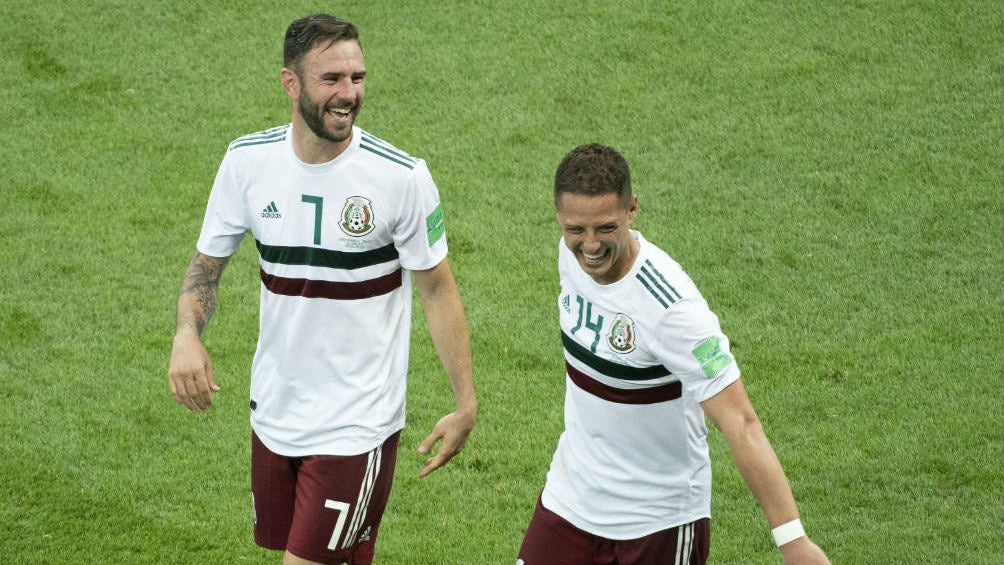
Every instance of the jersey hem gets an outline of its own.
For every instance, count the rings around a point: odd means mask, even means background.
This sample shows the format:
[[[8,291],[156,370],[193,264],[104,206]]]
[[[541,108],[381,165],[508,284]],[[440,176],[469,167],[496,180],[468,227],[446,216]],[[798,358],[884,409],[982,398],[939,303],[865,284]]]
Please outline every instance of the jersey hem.
[[[252,431],[256,434],[263,445],[275,454],[286,457],[333,456],[354,456],[364,454],[384,444],[388,438],[403,430],[404,423],[397,424],[390,427],[385,432],[378,435],[376,440],[363,443],[353,443],[352,447],[340,448],[308,449],[292,447],[280,441],[276,441],[263,434],[257,427],[253,418],[251,424]]]
[[[541,504],[545,508],[561,517],[577,528],[589,534],[612,540],[632,540],[648,536],[655,533],[691,523],[698,520],[711,517],[710,511],[693,513],[681,519],[655,523],[642,528],[620,528],[615,530],[599,527],[575,515],[557,501],[545,488],[541,496]]]

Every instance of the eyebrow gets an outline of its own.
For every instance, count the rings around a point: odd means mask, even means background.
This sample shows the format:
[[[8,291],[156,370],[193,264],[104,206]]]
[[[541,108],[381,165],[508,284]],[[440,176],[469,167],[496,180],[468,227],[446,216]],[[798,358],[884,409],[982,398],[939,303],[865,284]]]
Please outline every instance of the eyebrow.
[[[333,71],[324,72],[319,74],[318,76],[323,79],[332,78],[336,78],[348,75],[354,77],[365,77],[366,73],[366,69],[361,71],[355,71],[348,73]]]

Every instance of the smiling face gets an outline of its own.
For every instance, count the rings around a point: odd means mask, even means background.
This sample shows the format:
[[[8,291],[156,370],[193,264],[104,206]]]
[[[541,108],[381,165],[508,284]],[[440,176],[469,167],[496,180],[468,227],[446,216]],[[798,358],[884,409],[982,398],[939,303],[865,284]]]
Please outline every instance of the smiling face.
[[[304,54],[294,69],[286,68],[282,69],[282,80],[284,88],[293,102],[294,132],[308,130],[314,138],[306,140],[311,148],[311,154],[319,154],[315,159],[307,157],[307,161],[328,160],[345,150],[351,141],[352,127],[361,108],[364,96],[364,82],[366,71],[362,50],[357,40],[342,40],[331,42],[322,42]]]
[[[557,220],[562,230],[565,243],[583,270],[599,284],[610,284],[623,278],[630,270],[638,253],[639,245],[628,229],[637,216],[637,196],[632,196],[627,204],[622,203],[618,194],[611,192],[592,195],[569,192],[562,192],[555,199]]]

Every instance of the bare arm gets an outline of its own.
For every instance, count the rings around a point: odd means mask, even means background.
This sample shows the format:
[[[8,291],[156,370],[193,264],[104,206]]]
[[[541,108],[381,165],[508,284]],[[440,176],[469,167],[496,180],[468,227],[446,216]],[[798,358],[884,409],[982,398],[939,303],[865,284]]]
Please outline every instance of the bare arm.
[[[761,507],[771,528],[799,518],[797,507],[787,479],[779,461],[763,429],[741,381],[737,380],[717,395],[701,404],[716,427],[722,431],[739,472]],[[780,547],[785,564],[829,564],[827,557],[808,537],[803,536]]]
[[[172,393],[177,402],[193,411],[206,410],[212,405],[211,392],[220,390],[213,377],[211,360],[201,342],[201,335],[212,316],[217,303],[217,291],[221,275],[230,257],[217,258],[196,252],[182,280],[177,306],[176,332],[174,338],[169,370],[169,382]]]
[[[196,251],[183,278],[179,295],[177,317],[176,334],[193,329],[200,335],[214,313],[217,302],[217,290],[222,273],[231,257],[212,257]]]
[[[456,405],[456,410],[440,419],[429,436],[419,446],[419,453],[428,453],[439,440],[443,441],[440,450],[428,459],[419,476],[423,477],[445,464],[462,450],[476,421],[477,403],[474,387],[470,340],[460,294],[447,260],[429,270],[415,272],[415,278],[427,319],[430,335],[450,382]]]

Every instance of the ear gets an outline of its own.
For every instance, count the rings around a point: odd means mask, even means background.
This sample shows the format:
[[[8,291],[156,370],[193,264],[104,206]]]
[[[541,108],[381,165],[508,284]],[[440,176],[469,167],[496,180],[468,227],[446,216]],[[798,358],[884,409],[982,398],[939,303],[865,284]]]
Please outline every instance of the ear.
[[[298,75],[291,69],[285,67],[281,70],[280,77],[283,88],[289,97],[294,100],[298,99],[299,95],[300,83]]]
[[[638,196],[633,194],[628,212],[629,223],[633,223],[637,217],[638,205]]]

